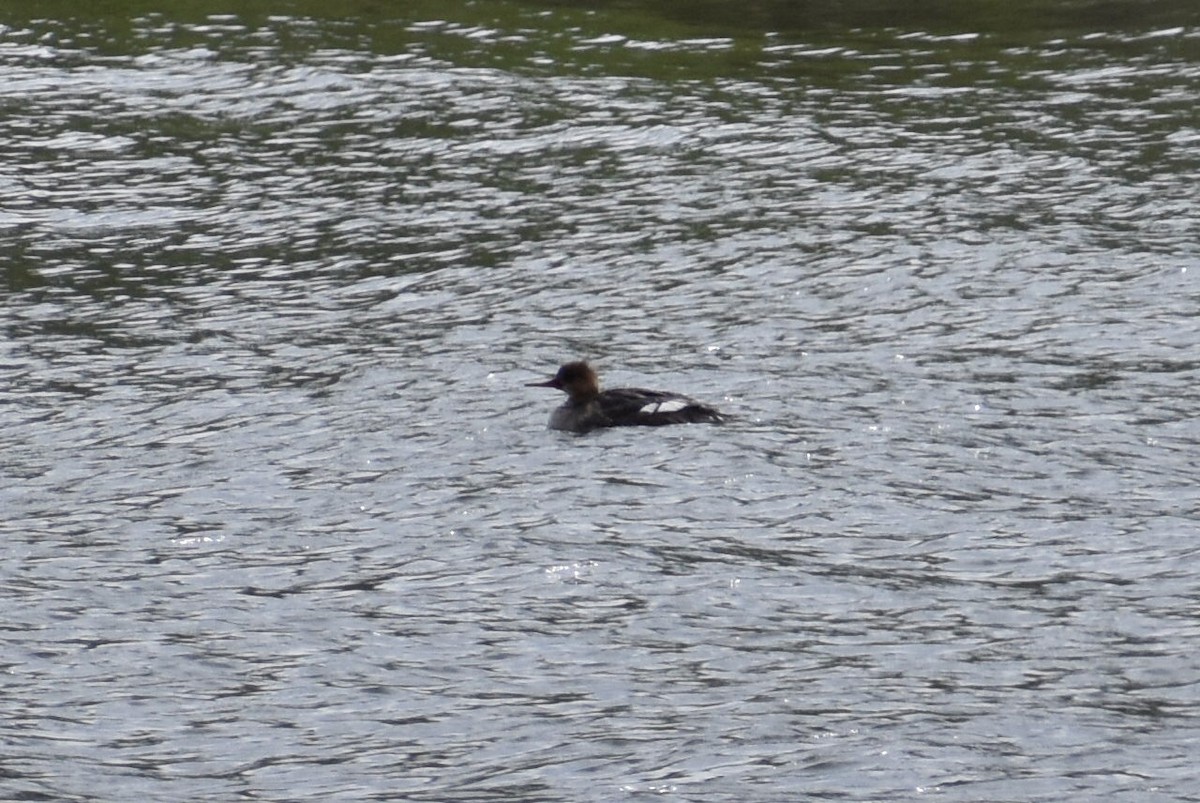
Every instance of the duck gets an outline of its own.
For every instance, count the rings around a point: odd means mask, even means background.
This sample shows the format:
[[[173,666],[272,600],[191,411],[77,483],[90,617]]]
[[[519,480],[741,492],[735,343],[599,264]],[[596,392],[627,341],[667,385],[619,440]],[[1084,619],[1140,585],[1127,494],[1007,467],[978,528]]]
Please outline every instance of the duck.
[[[546,381],[527,383],[528,387],[550,387],[567,393],[567,401],[551,413],[548,429],[585,434],[596,429],[620,426],[658,426],[689,423],[722,423],[728,418],[713,407],[676,393],[636,388],[617,388],[601,391],[597,372],[585,360],[563,364],[553,377]]]

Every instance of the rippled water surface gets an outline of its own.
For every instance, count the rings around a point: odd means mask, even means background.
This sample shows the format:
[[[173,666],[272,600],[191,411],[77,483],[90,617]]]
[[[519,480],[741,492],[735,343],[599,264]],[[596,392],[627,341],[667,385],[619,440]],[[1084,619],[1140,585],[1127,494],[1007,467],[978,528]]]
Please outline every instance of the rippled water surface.
[[[46,17],[0,26],[0,502],[3,698],[0,797],[15,800],[1200,800],[1200,425],[1199,26],[1128,18],[1075,30],[928,30],[912,27],[729,30],[558,7],[477,4],[404,17]],[[686,391],[733,414],[732,424],[569,435],[544,429],[557,394],[523,386],[582,356],[610,383]]]

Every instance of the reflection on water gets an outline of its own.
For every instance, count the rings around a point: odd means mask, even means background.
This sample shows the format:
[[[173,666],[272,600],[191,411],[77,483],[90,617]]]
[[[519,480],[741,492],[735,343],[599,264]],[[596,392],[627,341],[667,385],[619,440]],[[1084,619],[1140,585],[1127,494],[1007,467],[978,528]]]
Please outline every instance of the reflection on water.
[[[1196,616],[1197,408],[1196,25],[1175,19],[1064,31],[973,25],[802,30],[804,23],[725,32],[617,11],[486,4],[368,21],[295,16],[136,17],[131,24],[64,16],[0,29],[0,254],[3,258],[0,357],[0,531],[4,536],[6,790],[15,799],[486,799],[778,799],[785,797],[1186,800],[1195,787]],[[571,356],[595,359],[611,383],[662,386],[709,399],[738,416],[732,425],[565,436],[542,428],[554,402],[521,386]],[[781,13],[773,4],[750,4],[746,19]]]

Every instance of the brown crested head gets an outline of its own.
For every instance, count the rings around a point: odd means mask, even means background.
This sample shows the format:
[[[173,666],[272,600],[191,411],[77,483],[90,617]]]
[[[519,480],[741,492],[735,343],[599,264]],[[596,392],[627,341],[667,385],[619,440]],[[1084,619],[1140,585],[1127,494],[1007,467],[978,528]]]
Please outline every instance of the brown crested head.
[[[577,361],[562,365],[554,377],[545,382],[529,383],[529,386],[546,387],[551,387],[562,390],[567,393],[572,400],[587,400],[599,394],[599,385],[598,378],[594,370],[585,361]]]

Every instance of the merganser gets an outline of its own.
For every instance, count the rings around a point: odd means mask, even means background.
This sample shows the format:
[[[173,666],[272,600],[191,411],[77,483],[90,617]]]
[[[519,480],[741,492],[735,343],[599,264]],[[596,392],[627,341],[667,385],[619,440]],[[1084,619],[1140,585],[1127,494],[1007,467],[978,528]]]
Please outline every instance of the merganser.
[[[634,388],[620,388],[601,391],[596,372],[584,361],[563,364],[554,377],[545,382],[527,383],[527,386],[556,388],[568,394],[568,401],[553,411],[548,424],[550,429],[584,433],[599,428],[631,425],[654,426],[684,423],[722,423],[726,418],[713,408],[684,396],[673,393]]]

